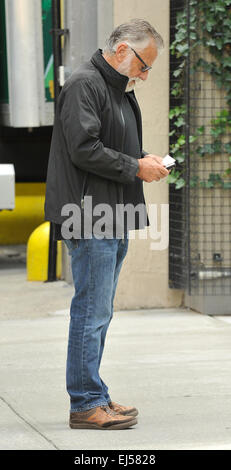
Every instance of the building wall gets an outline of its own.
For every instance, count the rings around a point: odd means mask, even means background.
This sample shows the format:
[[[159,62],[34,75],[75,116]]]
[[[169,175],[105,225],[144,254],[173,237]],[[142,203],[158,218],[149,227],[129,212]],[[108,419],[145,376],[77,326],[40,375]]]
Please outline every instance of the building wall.
[[[114,0],[114,26],[136,17],[148,20],[163,37],[165,44],[165,49],[155,62],[152,70],[143,88],[137,89],[136,94],[141,108],[143,121],[143,138],[145,151],[162,156],[168,153],[168,132],[169,90],[169,0],[125,0]],[[147,240],[138,239],[130,240],[128,253],[121,271],[115,301],[115,309],[121,309],[179,306],[182,302],[182,291],[168,289],[168,248],[161,250],[151,250],[150,246],[153,241],[149,233]],[[164,181],[160,183],[144,183],[145,197],[147,204],[157,204],[158,212],[158,223],[159,231],[163,229],[161,222],[161,204],[168,204],[168,184]]]
[[[144,148],[147,152],[162,156],[168,153],[168,131],[169,93],[169,0],[142,0],[125,0],[110,0],[111,8],[104,9],[104,0],[99,0],[98,5],[98,18],[101,18],[101,14],[106,13],[107,23],[116,26],[132,18],[140,18],[147,19],[163,37],[165,44],[165,50],[156,60],[148,79],[141,89],[137,90],[136,94],[141,108],[143,120],[143,134]],[[115,310],[128,309],[179,306],[182,302],[183,291],[168,289],[168,247],[161,250],[151,250],[151,244],[155,242],[148,231],[148,239],[139,239],[139,232],[134,233],[136,238],[129,240],[129,249],[122,268],[118,284],[114,305]],[[161,205],[168,205],[168,184],[164,181],[160,183],[144,183],[145,197],[147,204],[156,204],[158,211],[158,231],[167,230],[167,220],[163,221],[161,215]],[[101,20],[98,20],[98,47],[103,47],[104,36],[108,34],[107,28],[103,31],[99,28]],[[70,271],[66,265],[65,271],[70,280]]]

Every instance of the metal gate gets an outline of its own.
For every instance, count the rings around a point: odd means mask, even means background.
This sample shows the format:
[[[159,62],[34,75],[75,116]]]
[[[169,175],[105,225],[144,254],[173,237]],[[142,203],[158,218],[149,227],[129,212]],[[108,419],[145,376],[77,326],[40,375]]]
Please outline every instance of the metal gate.
[[[175,0],[170,2],[171,13],[170,44],[170,151],[178,161],[176,170],[171,176],[169,196],[170,210],[169,287],[185,289],[185,304],[202,312],[210,314],[222,314],[231,313],[231,60],[230,56],[231,46],[231,0],[202,2],[202,0]]]

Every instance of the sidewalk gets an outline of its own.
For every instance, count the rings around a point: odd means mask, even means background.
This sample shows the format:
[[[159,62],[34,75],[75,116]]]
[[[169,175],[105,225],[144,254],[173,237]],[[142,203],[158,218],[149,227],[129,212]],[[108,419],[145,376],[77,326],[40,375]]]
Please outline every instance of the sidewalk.
[[[0,270],[1,295],[4,299],[1,304],[0,327],[1,331],[0,340],[0,449],[73,449],[77,450],[98,449],[152,449],[231,449],[231,325],[226,318],[205,316],[185,309],[159,309],[136,311],[116,312],[109,328],[100,373],[109,387],[112,399],[125,405],[134,405],[139,409],[138,424],[130,429],[118,431],[72,430],[68,427],[69,401],[65,388],[65,368],[69,313],[68,304],[71,298],[72,288],[61,281],[49,284],[34,283],[28,299],[31,310],[26,305],[24,316],[20,306],[18,315],[12,308],[17,306],[15,292],[23,297],[24,293],[22,289],[24,272],[22,267],[17,270]],[[62,306],[57,310],[58,300],[66,292]],[[55,300],[51,311],[52,302],[48,300],[48,290]],[[9,303],[10,315],[3,311]],[[41,315],[38,310],[39,300],[42,306]],[[44,306],[44,302],[48,304],[47,311]],[[33,302],[37,309],[34,313]]]

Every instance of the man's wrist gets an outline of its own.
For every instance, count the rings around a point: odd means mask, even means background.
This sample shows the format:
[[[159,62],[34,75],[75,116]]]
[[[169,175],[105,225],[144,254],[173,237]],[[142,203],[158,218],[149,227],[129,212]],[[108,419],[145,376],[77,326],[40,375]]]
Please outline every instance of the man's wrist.
[[[139,175],[141,166],[140,159],[137,160],[138,164],[138,167],[136,175],[137,177]]]

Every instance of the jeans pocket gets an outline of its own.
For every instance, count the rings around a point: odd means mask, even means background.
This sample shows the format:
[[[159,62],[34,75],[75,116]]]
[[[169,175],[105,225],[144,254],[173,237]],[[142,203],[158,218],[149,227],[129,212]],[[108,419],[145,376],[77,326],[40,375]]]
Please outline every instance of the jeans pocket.
[[[76,249],[78,246],[78,240],[76,239],[64,239],[64,242],[68,249],[69,256],[70,255],[71,255],[75,248]]]

